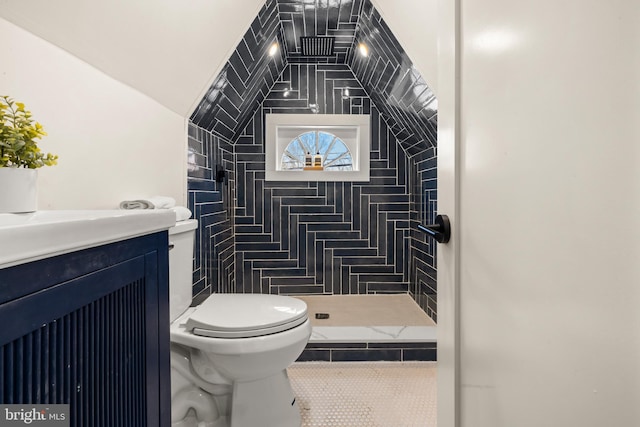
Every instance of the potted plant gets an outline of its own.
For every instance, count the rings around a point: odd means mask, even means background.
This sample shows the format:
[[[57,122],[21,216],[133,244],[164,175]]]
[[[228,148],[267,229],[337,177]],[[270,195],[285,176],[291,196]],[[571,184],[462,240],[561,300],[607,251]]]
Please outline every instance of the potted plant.
[[[30,111],[26,110],[24,104],[17,102],[7,96],[0,96],[0,213],[8,213],[31,212],[37,210],[37,191],[36,184],[38,168],[57,164],[57,156],[49,153],[43,153],[38,146],[37,140],[46,135],[41,124],[32,119]]]

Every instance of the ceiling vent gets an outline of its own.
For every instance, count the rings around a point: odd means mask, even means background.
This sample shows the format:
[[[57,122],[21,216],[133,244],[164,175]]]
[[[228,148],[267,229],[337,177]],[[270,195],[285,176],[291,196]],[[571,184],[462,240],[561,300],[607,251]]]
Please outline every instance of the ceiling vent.
[[[301,48],[301,55],[311,57],[325,57],[334,55],[334,47],[335,37],[300,36]]]

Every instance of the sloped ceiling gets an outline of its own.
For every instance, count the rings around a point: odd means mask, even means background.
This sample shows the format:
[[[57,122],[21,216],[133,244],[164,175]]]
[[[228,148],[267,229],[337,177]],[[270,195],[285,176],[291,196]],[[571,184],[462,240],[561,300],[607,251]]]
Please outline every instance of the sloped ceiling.
[[[136,89],[182,116],[190,116],[220,71],[258,11],[265,6],[265,0],[192,0],[188,2],[176,2],[172,0],[151,0],[92,2],[80,0],[0,0],[0,16],[76,56],[112,77]],[[294,57],[299,50],[299,35],[317,35],[336,36],[336,51],[340,55],[339,60],[346,62],[344,51],[351,42],[364,0],[279,0],[277,6],[282,29],[293,28],[292,32],[282,30],[283,44],[289,57]],[[435,43],[423,27],[434,21],[428,15],[435,0],[375,0],[374,4],[380,7],[384,17],[394,21],[394,30],[417,55],[418,65],[433,78],[435,74],[425,63],[425,58],[436,58],[428,52],[423,54],[424,47]]]
[[[437,61],[438,53],[438,30],[440,26],[438,15],[438,0],[371,0],[373,4],[402,46],[432,90],[438,95],[438,65]]]
[[[315,62],[345,64],[350,67],[383,116],[409,156],[414,156],[436,145],[437,103],[435,96],[378,12],[369,0],[267,0],[232,56],[190,118],[195,124],[235,142],[259,105],[263,102],[287,64]],[[336,37],[334,55],[322,57],[311,57],[303,55],[300,48],[300,36]],[[355,51],[360,42],[369,47],[369,55],[363,56]],[[281,48],[273,58],[266,53],[275,41]]]
[[[280,21],[284,35],[284,45],[288,62],[328,62],[344,64],[352,48],[362,5],[362,0],[335,0],[315,1],[293,0],[277,0]],[[315,37],[330,37],[334,39],[334,54],[324,58],[311,58],[302,54],[301,37]]]
[[[368,47],[368,56],[353,54],[349,63],[352,70],[379,109],[402,146],[410,157],[431,146],[436,146],[437,134],[437,101],[435,95],[416,68],[374,6],[367,0],[359,19],[359,30],[356,37],[356,44],[362,43]]]
[[[80,0],[0,0],[0,17],[67,51],[108,75],[143,93],[183,117],[188,117],[213,79],[217,75],[258,11],[264,5],[264,0],[191,0],[187,1],[163,0],[112,0],[99,2]]]
[[[192,115],[191,120],[199,126],[234,141],[252,117],[256,109],[264,99],[284,68],[287,60],[281,48],[271,57],[268,51],[275,42],[282,46],[281,28],[275,0],[268,0],[261,9],[228,61],[223,68]]]

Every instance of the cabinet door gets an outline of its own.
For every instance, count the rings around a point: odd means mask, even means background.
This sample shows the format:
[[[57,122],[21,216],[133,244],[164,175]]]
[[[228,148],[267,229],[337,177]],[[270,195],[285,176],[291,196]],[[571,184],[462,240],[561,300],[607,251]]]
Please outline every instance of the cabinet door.
[[[69,404],[71,425],[80,427],[103,426],[128,426],[135,427],[168,425],[168,409],[161,409],[170,403],[168,355],[168,318],[164,327],[160,314],[166,309],[161,301],[167,299],[165,274],[158,274],[159,255],[157,251],[152,251],[4,303],[0,307],[0,404]]]

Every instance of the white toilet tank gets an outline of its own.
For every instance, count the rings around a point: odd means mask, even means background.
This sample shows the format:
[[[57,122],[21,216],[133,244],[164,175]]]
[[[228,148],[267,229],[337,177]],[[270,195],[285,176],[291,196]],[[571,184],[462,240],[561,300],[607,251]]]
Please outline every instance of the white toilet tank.
[[[195,230],[198,224],[197,220],[191,219],[177,222],[175,226],[169,229],[169,277],[170,299],[170,321],[172,322],[184,312],[188,308],[192,301],[192,291],[193,261]]]

